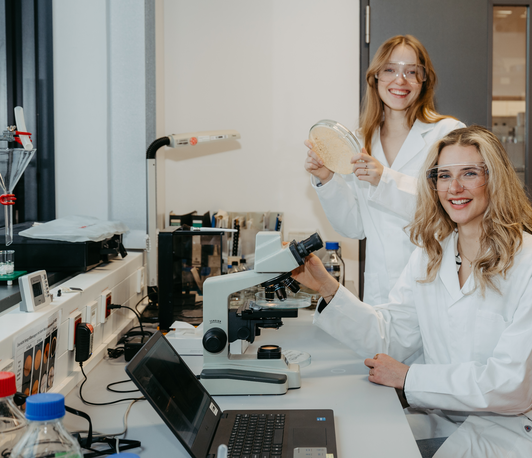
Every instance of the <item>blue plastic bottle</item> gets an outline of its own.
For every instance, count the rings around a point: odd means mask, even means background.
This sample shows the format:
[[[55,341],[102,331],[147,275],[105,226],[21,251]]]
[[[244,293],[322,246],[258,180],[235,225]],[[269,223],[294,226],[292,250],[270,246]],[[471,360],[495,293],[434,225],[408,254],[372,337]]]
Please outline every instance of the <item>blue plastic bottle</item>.
[[[339,253],[339,242],[326,242],[326,247],[327,252],[322,259],[324,265],[328,272],[341,284],[345,286],[345,264],[341,257]]]
[[[70,435],[63,425],[62,420],[65,414],[64,395],[56,393],[43,393],[30,396],[26,399],[26,418],[29,424],[27,430],[13,450],[10,458],[42,458],[46,457],[79,458],[83,456],[78,442]]]

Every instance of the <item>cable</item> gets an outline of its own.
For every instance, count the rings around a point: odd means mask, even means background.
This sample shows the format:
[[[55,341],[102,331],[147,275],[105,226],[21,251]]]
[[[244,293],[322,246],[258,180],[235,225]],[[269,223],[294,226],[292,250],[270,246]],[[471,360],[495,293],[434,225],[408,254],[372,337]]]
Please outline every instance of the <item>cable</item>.
[[[134,398],[123,398],[118,400],[102,403],[95,403],[87,401],[83,398],[82,391],[82,389],[84,385],[87,380],[87,377],[84,371],[82,362],[81,364],[80,362],[80,368],[82,373],[84,377],[84,381],[81,383],[79,391],[79,395],[82,402],[87,405],[92,405],[96,406],[103,405],[109,405],[114,404],[125,401],[135,401],[142,400],[146,399],[144,397]]]
[[[136,392],[140,391],[138,389],[130,390],[118,391],[120,390],[114,390],[109,387],[119,384],[131,382],[131,380],[129,379],[121,381],[111,383],[105,388],[109,391],[117,393],[125,393]]]
[[[122,305],[114,304],[110,304],[109,307],[111,309],[115,309],[126,308],[132,311],[137,317],[139,321],[140,328],[142,333],[144,333],[144,329],[143,329],[141,317],[139,313],[131,307]]]
[[[139,300],[134,307],[137,312],[138,312],[138,306],[142,301],[148,297],[149,297],[149,294],[147,294]]]

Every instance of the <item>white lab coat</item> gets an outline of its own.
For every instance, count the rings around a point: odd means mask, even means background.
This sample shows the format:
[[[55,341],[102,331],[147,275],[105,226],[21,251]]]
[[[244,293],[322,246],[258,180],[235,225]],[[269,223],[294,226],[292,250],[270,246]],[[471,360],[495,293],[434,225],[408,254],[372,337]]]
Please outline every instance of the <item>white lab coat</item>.
[[[474,290],[473,274],[460,289],[455,259],[457,235],[456,231],[444,241],[442,264],[435,280],[429,284],[415,281],[426,277],[427,255],[417,247],[385,304],[373,307],[362,302],[342,287],[321,314],[316,313],[314,323],[365,357],[372,357],[377,353],[385,353],[402,362],[417,351],[422,350],[425,364],[412,364],[406,377],[405,394],[411,408],[421,409],[411,423],[416,439],[450,436],[434,457],[532,457],[532,414],[526,413],[532,409],[532,236],[524,233],[522,247],[505,279],[497,278],[500,293],[488,288],[483,298],[479,289]]]
[[[372,143],[372,155],[383,164],[385,170],[377,187],[358,179],[354,174],[344,175],[336,174],[326,185],[320,186],[315,177],[311,177],[311,182],[316,190],[327,217],[336,232],[343,236],[356,239],[366,238],[366,261],[364,287],[364,302],[374,305],[385,302],[391,289],[397,280],[415,247],[410,243],[409,238],[403,229],[409,224],[415,211],[417,179],[421,168],[431,146],[451,131],[466,126],[455,119],[447,118],[436,123],[426,124],[416,120],[391,167],[385,157],[380,139],[380,129],[375,132]]]

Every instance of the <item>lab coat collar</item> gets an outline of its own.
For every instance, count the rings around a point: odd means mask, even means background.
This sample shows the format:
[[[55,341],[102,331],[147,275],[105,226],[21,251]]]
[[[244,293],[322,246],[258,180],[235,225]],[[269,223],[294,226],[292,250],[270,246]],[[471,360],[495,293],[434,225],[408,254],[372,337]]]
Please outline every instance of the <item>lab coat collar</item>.
[[[453,300],[450,306],[464,296],[461,290],[456,267],[456,246],[458,234],[455,230],[442,244],[443,252],[442,261],[438,275]],[[466,287],[470,280],[469,278],[464,287]]]
[[[434,129],[435,125],[434,123],[424,123],[418,120],[416,120],[403,144],[392,165],[391,169],[398,171],[414,157],[418,154],[425,148],[426,144],[424,137],[426,133]]]

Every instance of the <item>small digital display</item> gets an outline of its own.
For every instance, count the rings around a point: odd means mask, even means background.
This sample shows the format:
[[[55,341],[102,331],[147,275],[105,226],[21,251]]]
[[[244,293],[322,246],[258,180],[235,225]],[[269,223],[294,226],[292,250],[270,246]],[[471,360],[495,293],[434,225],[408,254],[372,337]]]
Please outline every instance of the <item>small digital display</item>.
[[[36,298],[42,295],[43,293],[42,285],[40,279],[38,281],[32,284],[32,286],[33,296]]]

